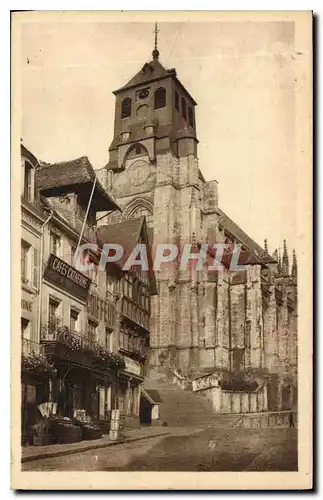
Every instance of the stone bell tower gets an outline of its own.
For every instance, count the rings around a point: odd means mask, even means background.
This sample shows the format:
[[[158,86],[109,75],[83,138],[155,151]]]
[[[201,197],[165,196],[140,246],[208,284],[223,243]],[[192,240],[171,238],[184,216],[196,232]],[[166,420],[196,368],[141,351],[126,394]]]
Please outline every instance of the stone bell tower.
[[[164,244],[173,243],[177,245],[180,253],[184,245],[201,239],[202,224],[201,215],[202,192],[205,182],[198,167],[195,110],[196,102],[179,80],[175,69],[165,69],[159,59],[157,44],[157,27],[155,27],[155,45],[150,62],[145,63],[139,72],[125,85],[114,92],[116,98],[115,107],[114,136],[109,149],[109,161],[106,168],[107,186],[123,210],[121,217],[125,219],[145,215],[150,229],[154,249],[158,243]],[[199,325],[198,291],[193,269],[179,270],[179,259],[164,266],[157,272],[158,296],[153,298],[150,332],[151,365],[178,368],[184,371],[198,365]]]

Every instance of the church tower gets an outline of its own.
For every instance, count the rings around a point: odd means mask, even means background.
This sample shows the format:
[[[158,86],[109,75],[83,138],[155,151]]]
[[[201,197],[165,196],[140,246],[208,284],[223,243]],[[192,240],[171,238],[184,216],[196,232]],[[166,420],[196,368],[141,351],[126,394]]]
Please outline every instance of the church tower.
[[[197,140],[195,113],[196,102],[178,78],[175,69],[166,69],[160,62],[157,44],[157,26],[155,26],[155,45],[150,62],[145,63],[139,72],[125,85],[114,92],[115,102],[114,136],[109,149],[109,161],[107,165],[107,186],[123,210],[121,217],[126,219],[145,215],[153,244],[153,252],[158,244],[176,244],[180,254],[185,244],[201,241],[203,189],[207,187],[211,205],[215,205],[216,195],[209,192],[217,188],[206,184],[198,167],[197,154]],[[156,272],[158,285],[158,295],[153,300],[151,315],[150,338],[151,365],[178,368],[184,371],[198,367],[199,325],[198,291],[193,268],[179,270],[179,256],[178,260],[161,266],[161,270]]]

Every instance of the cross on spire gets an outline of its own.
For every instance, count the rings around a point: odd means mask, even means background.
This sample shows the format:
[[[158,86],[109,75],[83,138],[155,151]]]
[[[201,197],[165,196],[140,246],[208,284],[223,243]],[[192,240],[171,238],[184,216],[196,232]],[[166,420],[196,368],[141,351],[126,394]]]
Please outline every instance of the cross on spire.
[[[158,30],[158,26],[156,21],[155,23],[154,34],[155,43],[154,44],[154,49],[152,53],[153,59],[158,59],[159,55],[158,46],[158,34],[160,30]]]

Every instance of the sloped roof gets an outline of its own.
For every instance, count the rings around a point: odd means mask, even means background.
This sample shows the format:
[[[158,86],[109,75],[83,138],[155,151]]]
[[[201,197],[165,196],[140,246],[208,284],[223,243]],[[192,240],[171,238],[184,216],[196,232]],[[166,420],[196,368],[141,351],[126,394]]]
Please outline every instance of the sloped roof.
[[[37,189],[45,196],[57,196],[71,191],[78,192],[81,188],[90,195],[96,175],[94,170],[88,158],[85,156],[72,160],[43,166],[36,171],[36,181]],[[105,190],[97,178],[92,204],[97,211],[113,210],[120,209],[116,203],[112,198]]]
[[[190,94],[177,77],[176,71],[174,68],[166,69],[160,62],[156,57],[152,60],[144,64],[140,71],[123,86],[113,92],[115,95],[127,89],[143,84],[147,84],[160,79],[170,76],[175,79],[178,84],[189,97],[194,105],[197,104]]]
[[[158,79],[169,76],[173,71],[176,74],[175,70],[171,70],[169,71],[165,69],[158,59],[154,59],[148,63],[145,63],[141,70],[122,87],[115,91],[114,90],[114,95],[125,89],[142,84],[143,83],[147,83],[153,80]]]
[[[140,120],[142,121],[137,121],[129,126],[129,130],[130,134],[128,140],[122,141],[118,136],[113,138],[112,142],[109,148],[110,151],[117,148],[116,147],[122,143],[122,145],[134,143],[142,139],[144,134],[143,130],[146,120]],[[176,136],[173,131],[173,124],[168,124],[166,125],[159,125],[155,127],[151,137],[155,137],[157,139],[169,136],[175,141]],[[149,135],[146,135],[145,138],[146,139],[150,137]]]
[[[31,151],[22,143],[20,144],[21,156],[22,156],[26,158],[36,167],[38,167],[39,163],[38,159],[37,159]]]
[[[97,238],[102,245],[107,244],[115,244],[120,245],[123,249],[123,254],[121,259],[116,264],[121,268],[122,268],[135,247],[140,240],[141,233],[146,245],[149,266],[150,290],[151,295],[155,295],[157,291],[155,275],[152,268],[151,255],[151,249],[146,225],[145,221],[145,217],[140,217],[138,218],[129,219],[122,222],[108,225],[99,226],[97,230]]]
[[[159,391],[158,393],[157,389],[143,389],[144,395],[147,393],[153,403],[162,403],[163,400],[162,399],[160,396]]]
[[[255,257],[261,260],[263,264],[272,263],[278,262],[271,256],[260,246],[251,238],[231,219],[219,208],[215,211],[217,211],[219,223],[221,225],[231,234],[246,247],[255,254]],[[244,262],[247,264],[252,263],[256,263],[254,258],[252,262]]]

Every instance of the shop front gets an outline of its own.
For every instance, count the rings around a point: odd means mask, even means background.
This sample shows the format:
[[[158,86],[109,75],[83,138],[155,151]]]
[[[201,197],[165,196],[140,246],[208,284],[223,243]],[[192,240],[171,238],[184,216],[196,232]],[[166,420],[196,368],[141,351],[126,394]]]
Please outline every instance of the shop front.
[[[117,410],[118,408],[125,417],[125,427],[140,427],[140,421],[139,415],[140,409],[140,399],[141,389],[143,381],[142,370],[140,363],[124,355],[125,369],[118,376],[116,387],[116,396],[115,401]]]

